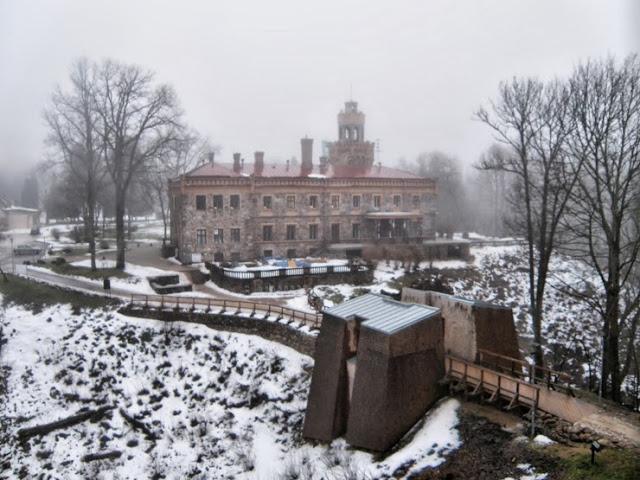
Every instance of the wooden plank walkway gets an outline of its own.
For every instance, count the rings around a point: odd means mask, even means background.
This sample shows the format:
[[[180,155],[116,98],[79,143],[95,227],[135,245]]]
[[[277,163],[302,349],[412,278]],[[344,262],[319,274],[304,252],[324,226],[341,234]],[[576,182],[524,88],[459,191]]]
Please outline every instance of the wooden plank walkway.
[[[507,409],[519,406],[531,409],[535,408],[573,423],[597,411],[596,407],[573,396],[570,390],[565,393],[551,389],[546,383],[532,383],[530,379],[518,378],[519,374],[512,375],[511,372],[500,372],[489,366],[481,365],[450,355],[446,355],[446,379],[453,390],[463,391],[466,397],[480,395],[482,399],[491,402],[500,399],[508,401]]]
[[[146,308],[173,309],[197,309],[218,314],[231,314],[238,315],[245,314],[252,317],[257,316],[267,318],[271,316],[277,317],[278,321],[290,321],[302,323],[312,328],[319,329],[322,319],[322,315],[305,312],[286,307],[265,303],[208,298],[194,297],[136,294],[130,294],[130,304]]]

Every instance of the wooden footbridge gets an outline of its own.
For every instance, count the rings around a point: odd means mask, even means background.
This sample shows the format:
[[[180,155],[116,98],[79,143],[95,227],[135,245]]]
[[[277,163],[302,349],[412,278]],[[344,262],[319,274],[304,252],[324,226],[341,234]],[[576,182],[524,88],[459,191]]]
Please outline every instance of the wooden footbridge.
[[[570,385],[571,377],[565,373],[529,364],[520,360],[504,356],[484,350],[478,350],[476,363],[451,355],[446,355],[446,380],[452,392],[462,392],[467,397],[479,397],[481,401],[492,402],[502,401],[507,403],[506,408],[526,407],[531,411],[541,410],[573,423],[597,411],[596,407],[575,397]]]
[[[193,297],[167,296],[162,295],[130,294],[130,304],[144,308],[198,310],[213,314],[241,315],[266,319],[270,317],[275,318],[276,321],[297,322],[316,329],[320,327],[322,316],[318,314],[304,312],[290,308],[266,303],[258,303],[246,301],[237,301],[221,299]]]

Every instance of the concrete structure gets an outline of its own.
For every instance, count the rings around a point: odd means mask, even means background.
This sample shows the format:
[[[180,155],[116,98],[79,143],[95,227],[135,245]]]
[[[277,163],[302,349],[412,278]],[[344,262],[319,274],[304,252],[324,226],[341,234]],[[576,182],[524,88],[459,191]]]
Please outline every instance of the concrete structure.
[[[23,229],[30,229],[40,227],[40,211],[36,209],[27,208],[15,206],[12,206],[7,208],[3,209],[6,217],[5,221],[8,230]]]
[[[428,305],[439,309],[444,321],[444,348],[447,353],[471,361],[475,361],[478,350],[487,350],[498,354],[517,359],[521,358],[512,310],[511,308],[496,305],[484,302],[472,301],[437,292],[419,290],[410,288],[403,288],[401,297],[401,301]]]
[[[168,183],[171,203],[171,244],[177,248],[180,260],[230,261],[251,260],[266,256],[303,257],[331,247],[341,253],[360,255],[364,246],[381,243],[422,245],[423,240],[434,238],[435,200],[437,192],[435,180],[424,178],[396,169],[374,164],[374,144],[364,140],[364,114],[358,110],[356,102],[347,102],[338,119],[339,140],[328,145],[329,157],[320,157],[319,165],[313,163],[313,139],[301,139],[302,160],[299,165],[266,164],[263,152],[255,152],[253,164],[246,162],[239,153],[233,154],[233,163],[219,163],[211,153],[207,163]]]
[[[438,381],[444,377],[443,325],[438,308],[399,302],[381,295],[367,294],[324,311],[322,324],[316,347],[315,362],[304,425],[304,436],[328,442],[346,433],[346,440],[352,445],[376,451],[385,451],[401,438],[443,393]]]

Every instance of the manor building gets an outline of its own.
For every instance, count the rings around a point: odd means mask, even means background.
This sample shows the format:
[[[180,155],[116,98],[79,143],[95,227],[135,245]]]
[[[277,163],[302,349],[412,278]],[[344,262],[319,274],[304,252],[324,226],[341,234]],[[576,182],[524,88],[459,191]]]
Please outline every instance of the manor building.
[[[422,244],[423,239],[434,238],[435,200],[437,189],[435,180],[428,179],[374,162],[374,143],[366,141],[364,134],[365,116],[354,101],[349,101],[338,115],[338,140],[328,145],[328,156],[320,156],[318,165],[313,163],[313,139],[301,139],[301,163],[265,164],[263,152],[255,152],[253,164],[245,163],[239,153],[233,154],[233,163],[219,163],[210,153],[208,162],[169,182],[171,231],[171,244],[177,248],[178,259],[186,263],[199,260],[216,261],[241,261],[273,256],[302,257],[330,249],[357,256],[367,245],[386,244],[401,245],[407,243]]]

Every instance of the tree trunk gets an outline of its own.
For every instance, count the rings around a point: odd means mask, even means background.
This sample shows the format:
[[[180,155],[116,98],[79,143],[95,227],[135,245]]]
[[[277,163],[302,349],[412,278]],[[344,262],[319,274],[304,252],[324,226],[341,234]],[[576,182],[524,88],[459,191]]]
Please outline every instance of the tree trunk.
[[[160,209],[162,214],[163,226],[163,235],[162,244],[163,250],[166,245],[167,231],[167,212],[165,208],[164,201],[162,197],[162,194],[160,194],[158,199],[160,203]]]
[[[129,211],[127,211],[127,239],[130,240],[131,240],[131,226],[132,228],[131,212]]]
[[[606,309],[604,339],[603,366],[602,380],[603,382],[603,396],[619,403],[621,400],[621,374],[619,354],[619,290],[614,286],[606,291]],[[610,387],[608,384],[610,378]]]
[[[125,266],[125,227],[124,223],[125,209],[125,194],[121,191],[116,191],[115,212],[116,234],[116,246],[117,250],[116,257],[116,269],[124,270]]]
[[[96,262],[96,253],[95,230],[95,204],[92,193],[90,187],[88,197],[88,213],[87,232],[89,243],[89,249],[91,261],[91,271],[97,271]]]

